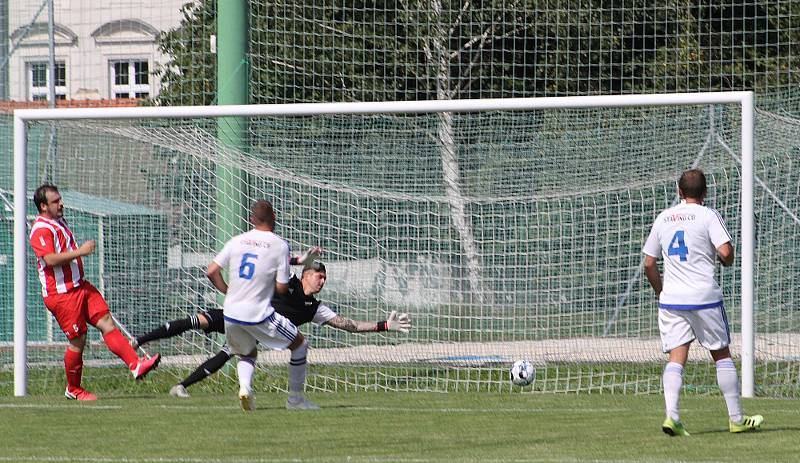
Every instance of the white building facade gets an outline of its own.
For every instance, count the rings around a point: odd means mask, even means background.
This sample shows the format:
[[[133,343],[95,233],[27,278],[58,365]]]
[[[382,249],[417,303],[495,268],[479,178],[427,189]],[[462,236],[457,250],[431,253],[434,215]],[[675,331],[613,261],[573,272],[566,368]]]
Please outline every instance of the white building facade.
[[[188,0],[55,0],[55,91],[57,99],[84,100],[131,98],[150,98],[158,95],[159,85],[155,71],[168,60],[158,50],[156,39],[159,33],[178,27],[181,17],[181,8]],[[10,45],[17,46],[8,60],[9,98],[14,101],[34,101],[48,99],[48,63],[49,57],[47,8],[43,7],[43,0],[10,0],[9,17]]]

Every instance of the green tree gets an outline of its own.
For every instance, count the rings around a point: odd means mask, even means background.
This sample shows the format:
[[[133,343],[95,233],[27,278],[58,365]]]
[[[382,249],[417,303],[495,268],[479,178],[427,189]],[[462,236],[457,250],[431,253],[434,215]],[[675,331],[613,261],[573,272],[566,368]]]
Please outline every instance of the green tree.
[[[736,2],[718,6],[695,0],[672,0],[656,5],[644,0],[585,0],[580,2],[519,0],[491,1],[455,0],[392,0],[362,1],[252,0],[250,59],[252,101],[256,103],[411,100],[569,95],[631,92],[769,89],[796,86],[800,77],[794,71],[800,67],[800,56],[792,51],[800,45],[800,31],[794,24],[800,17],[800,2]],[[186,4],[179,27],[160,36],[161,50],[173,59],[162,71],[163,90],[160,99],[163,104],[208,104],[214,100],[215,58],[209,50],[208,38],[215,33],[215,0]]]
[[[165,65],[156,71],[161,81],[162,89],[157,98],[158,104],[171,105],[212,105],[216,98],[216,55],[210,51],[210,38],[216,34],[216,0],[209,1],[205,0],[198,2],[187,2],[181,9],[182,18],[177,28],[161,33],[157,38],[159,50],[170,59]]]

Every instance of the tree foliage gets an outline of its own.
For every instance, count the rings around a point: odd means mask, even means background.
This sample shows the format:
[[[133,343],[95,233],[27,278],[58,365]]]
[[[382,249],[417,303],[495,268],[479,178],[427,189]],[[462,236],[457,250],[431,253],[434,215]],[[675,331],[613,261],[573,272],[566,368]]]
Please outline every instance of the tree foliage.
[[[157,39],[159,50],[170,59],[162,68],[156,70],[161,82],[162,88],[158,97],[158,103],[169,105],[208,105],[214,103],[216,96],[216,55],[210,52],[209,38],[216,34],[216,0],[208,1],[204,0],[196,3],[192,2],[184,4],[181,10],[182,19],[178,27],[160,34]]]
[[[673,0],[657,3],[641,0],[584,0],[579,2],[522,0],[359,0],[285,0],[251,1],[250,29],[251,101],[255,103],[279,102],[362,101],[576,95],[607,93],[764,89],[797,86],[800,55],[792,51],[800,48],[800,2],[747,2],[739,0],[716,6],[697,0]],[[208,49],[208,37],[216,32],[215,0],[185,5],[180,26],[160,36],[161,50],[173,58],[162,74],[163,89],[159,100],[166,104],[210,104],[215,96],[215,57]]]

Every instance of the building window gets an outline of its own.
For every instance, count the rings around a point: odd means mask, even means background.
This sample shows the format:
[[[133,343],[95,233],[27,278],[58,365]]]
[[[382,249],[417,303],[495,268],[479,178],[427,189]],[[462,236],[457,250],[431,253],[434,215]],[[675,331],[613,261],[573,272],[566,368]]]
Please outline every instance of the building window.
[[[111,98],[149,98],[151,93],[150,84],[149,62],[145,60],[127,60],[123,61],[114,61],[110,62],[111,86]]]
[[[48,62],[35,62],[29,64],[28,69],[29,93],[29,99],[33,101],[43,101],[48,100],[49,90],[49,83]],[[55,69],[55,95],[58,100],[66,100],[66,67],[64,62],[57,62]]]

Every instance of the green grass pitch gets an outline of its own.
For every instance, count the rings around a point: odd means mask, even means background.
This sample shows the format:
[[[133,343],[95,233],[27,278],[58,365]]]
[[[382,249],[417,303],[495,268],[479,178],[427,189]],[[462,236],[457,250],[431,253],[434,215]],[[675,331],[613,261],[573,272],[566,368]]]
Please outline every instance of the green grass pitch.
[[[0,461],[5,462],[207,462],[458,462],[617,462],[797,461],[800,457],[800,408],[795,400],[751,399],[743,401],[746,411],[765,415],[765,424],[760,432],[737,435],[728,433],[724,400],[718,395],[691,395],[681,398],[682,417],[692,438],[670,438],[660,431],[663,409],[661,395],[583,395],[464,393],[406,393],[374,392],[310,394],[323,408],[318,411],[288,411],[283,408],[285,394],[267,391],[257,395],[257,411],[248,414],[239,409],[235,391],[215,393],[200,389],[189,399],[177,399],[142,388],[142,393],[105,394],[95,403],[70,402],[59,396],[0,397]]]

